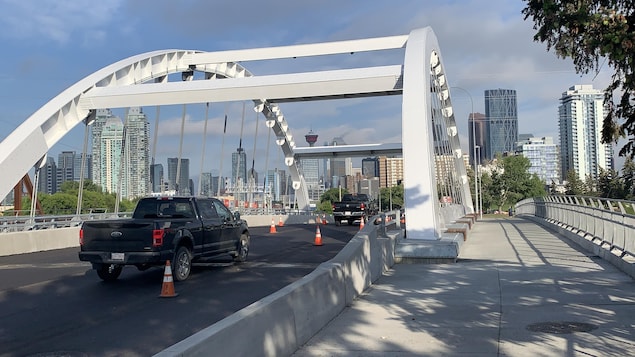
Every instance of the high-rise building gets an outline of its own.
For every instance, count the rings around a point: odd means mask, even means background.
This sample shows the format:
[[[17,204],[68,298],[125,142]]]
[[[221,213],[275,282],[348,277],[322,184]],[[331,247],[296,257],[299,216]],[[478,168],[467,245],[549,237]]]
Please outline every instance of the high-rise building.
[[[574,85],[561,95],[559,110],[559,123],[561,170],[562,176],[566,177],[569,170],[574,170],[580,180],[584,180],[589,176],[594,179],[599,179],[600,169],[608,170],[613,168],[613,152],[610,144],[602,144],[601,139],[602,124],[605,113],[602,90],[594,89],[592,85]]]
[[[243,148],[239,147],[236,152],[232,153],[232,184],[236,187],[247,185],[246,153]]]
[[[272,170],[268,170],[265,180],[264,186],[264,192],[270,194],[273,201],[281,201],[282,196],[283,194],[282,177],[285,173],[280,171],[277,168]]]
[[[60,189],[63,183],[67,181],[73,181],[74,177],[75,151],[62,151],[58,156],[57,166],[56,181],[57,188]]]
[[[151,176],[152,188],[152,192],[157,193],[163,192],[165,190],[163,164],[155,164],[151,166]]]
[[[45,165],[39,170],[38,185],[38,192],[50,194],[54,194],[57,190],[57,167],[55,161],[52,157],[47,157]]]
[[[97,166],[97,170],[93,170],[94,175],[98,171],[100,181],[96,182],[105,192],[114,193],[118,192],[119,175],[121,167],[121,159],[123,140],[123,124],[120,118],[115,116],[110,116],[105,119],[98,136],[99,141],[95,144],[98,154],[99,162],[93,162]],[[126,191],[127,187],[122,183],[122,193]]]
[[[320,200],[320,195],[324,192],[324,186],[320,180],[319,163],[320,165],[319,159],[302,159],[299,163],[300,169],[305,181],[307,188],[310,202],[314,203]],[[311,148],[317,141],[318,135],[311,130],[305,135],[305,139]]]
[[[367,178],[379,177],[380,175],[379,162],[379,158],[378,157],[374,157],[372,158],[366,158],[362,159],[362,175],[366,177]]]
[[[112,193],[119,192],[121,197],[130,199],[147,195],[151,188],[149,180],[149,135],[148,122],[140,107],[132,107],[127,112],[125,125],[119,117],[113,115],[109,109],[101,109],[97,111],[95,121],[92,126],[92,174],[94,183],[101,186],[104,191]],[[78,177],[79,173],[73,175]]]
[[[352,175],[352,158],[338,158],[336,159],[330,159],[329,165],[331,178],[332,182],[332,187],[345,186],[345,177]],[[342,137],[336,137],[331,141],[331,146],[346,145]]]
[[[551,137],[547,137],[539,138],[531,137],[518,142],[517,148],[516,152],[529,159],[531,165],[528,171],[531,174],[535,174],[547,185],[556,184],[560,184],[560,165],[558,148]]]
[[[469,164],[474,167],[474,151],[478,156],[477,162],[483,162],[485,158],[485,152],[487,145],[486,116],[483,113],[470,113],[468,120],[469,153]],[[478,147],[475,151],[475,146]]]
[[[491,159],[495,158],[497,154],[512,153],[515,151],[515,146],[518,139],[518,126],[517,103],[516,91],[508,89],[495,89],[493,90],[485,90],[485,107],[487,142],[485,149],[487,159]]]
[[[82,154],[80,153],[75,155],[74,162],[74,171],[73,180],[78,182],[80,181],[82,166]],[[84,179],[92,180],[92,154],[86,154],[84,162],[84,170],[83,175]]]
[[[151,188],[149,178],[150,161],[149,154],[149,133],[148,122],[145,115],[139,107],[133,107],[128,110],[125,130],[124,171],[123,177],[127,190],[125,195],[121,196],[129,199],[147,195]]]
[[[168,172],[169,190],[174,190],[177,194],[182,195],[189,195],[193,193],[190,191],[189,168],[189,159],[185,158],[168,158],[168,164],[167,168]],[[178,179],[178,183],[177,180],[177,172],[179,172]],[[179,168],[179,161],[180,163],[180,171]]]
[[[381,188],[397,186],[403,179],[403,158],[394,158],[383,156],[379,156],[380,177],[379,175],[380,180],[379,184]]]
[[[101,142],[101,137],[104,126],[109,118],[114,117],[110,109],[98,109],[96,112],[96,116],[92,125],[90,126],[91,130],[91,150],[92,164],[91,162],[92,179],[95,184],[100,186],[104,192],[108,192],[102,182],[102,170],[101,172],[102,164],[101,151],[102,147]]]

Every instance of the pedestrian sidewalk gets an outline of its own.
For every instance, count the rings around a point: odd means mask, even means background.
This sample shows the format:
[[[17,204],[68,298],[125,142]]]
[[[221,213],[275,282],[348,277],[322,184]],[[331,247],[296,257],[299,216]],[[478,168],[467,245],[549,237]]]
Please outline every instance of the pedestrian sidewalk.
[[[485,219],[477,222],[461,249],[458,262],[454,264],[397,264],[292,356],[608,356],[635,356],[635,281],[600,258],[595,257],[533,222],[514,217],[497,219]]]

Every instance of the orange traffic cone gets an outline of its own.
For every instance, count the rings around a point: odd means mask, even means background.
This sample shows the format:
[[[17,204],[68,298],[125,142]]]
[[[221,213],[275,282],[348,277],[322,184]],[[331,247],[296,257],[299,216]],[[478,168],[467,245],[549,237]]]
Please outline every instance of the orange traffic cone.
[[[283,227],[284,226],[281,215],[279,218],[279,222],[278,225],[279,227]]]
[[[175,291],[171,268],[169,259],[168,261],[167,259],[165,267],[163,283],[161,292],[160,297],[175,297],[178,295]]]
[[[274,219],[272,218],[270,229],[270,232],[268,233],[277,233],[275,224],[274,223]]]
[[[365,221],[363,216],[362,215],[360,222],[360,231],[364,228],[365,222],[363,221]]]
[[[327,225],[328,223],[328,222],[325,215],[323,215],[322,222],[322,224]]]
[[[316,231],[316,233],[314,243],[315,246],[321,246],[323,245],[322,240],[322,238],[319,226],[318,224]]]

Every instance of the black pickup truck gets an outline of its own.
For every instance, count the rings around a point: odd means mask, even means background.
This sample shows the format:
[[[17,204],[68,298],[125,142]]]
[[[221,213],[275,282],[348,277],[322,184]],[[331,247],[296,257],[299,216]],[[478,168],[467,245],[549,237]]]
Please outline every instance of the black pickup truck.
[[[183,281],[189,277],[192,262],[202,258],[210,258],[230,254],[236,263],[246,261],[249,252],[250,236],[246,221],[242,220],[237,212],[232,214],[222,202],[214,198],[182,197],[167,196],[142,198],[138,203],[131,218],[86,221],[82,223],[80,231],[80,245],[79,260],[90,262],[100,278],[106,281],[117,280],[125,265],[135,265],[140,271],[155,266],[164,266],[167,260],[171,261],[174,281]]]
[[[332,203],[333,215],[336,225],[340,225],[342,220],[346,220],[349,225],[353,224],[354,220],[360,220],[363,218],[366,222],[370,216],[375,215],[377,211],[367,194],[344,194],[341,201]]]

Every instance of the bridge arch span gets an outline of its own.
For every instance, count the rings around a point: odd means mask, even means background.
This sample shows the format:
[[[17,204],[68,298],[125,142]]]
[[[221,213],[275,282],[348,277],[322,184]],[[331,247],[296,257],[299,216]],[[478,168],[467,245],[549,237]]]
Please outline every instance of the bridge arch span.
[[[134,56],[106,67],[81,80],[43,106],[0,144],[0,171],[7,174],[0,183],[0,195],[6,194],[57,141],[79,122],[91,120],[90,115],[94,109],[140,106],[248,100],[254,101],[254,109],[264,114],[267,127],[273,131],[285,156],[285,164],[289,167],[299,207],[309,208],[308,191],[296,164],[295,143],[287,122],[277,104],[286,102],[396,95],[402,95],[402,136],[403,174],[408,239],[438,239],[447,224],[474,210],[451,101],[450,89],[437,39],[430,27],[412,30],[408,35],[335,42],[230,51],[209,52],[180,50],[157,51]],[[403,63],[359,68],[254,76],[240,64],[246,61],[265,60],[391,50],[404,50]],[[182,81],[168,82],[168,74],[182,73]],[[205,80],[192,80],[194,72],[205,72]],[[385,57],[373,56],[374,62],[378,62]],[[369,144],[361,152],[374,150]],[[392,56],[385,56],[386,60],[394,60]]]
[[[191,80],[193,72],[204,72],[206,80],[252,77],[252,73],[238,63],[230,62],[212,64],[194,62],[194,55],[203,51],[181,50],[172,49],[149,52],[129,57],[105,67],[85,77],[65,90],[45,104],[28,118],[6,138],[0,144],[0,172],[6,173],[0,183],[0,196],[5,197],[17,182],[34,166],[43,163],[48,151],[65,135],[79,123],[92,120],[91,115],[96,108],[88,106],[80,100],[87,93],[96,88],[142,85],[150,83],[166,83],[170,74],[183,73],[183,81]],[[298,204],[300,208],[308,208],[308,192],[293,158],[294,141],[287,122],[278,105],[259,99],[254,99],[254,109],[265,116],[267,126],[277,137],[277,142],[285,156],[285,163],[289,168],[293,186],[297,193]]]

